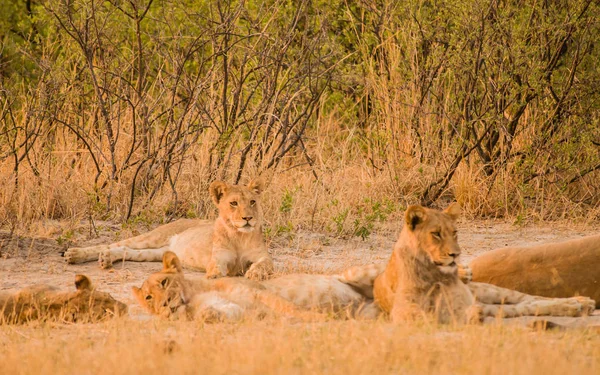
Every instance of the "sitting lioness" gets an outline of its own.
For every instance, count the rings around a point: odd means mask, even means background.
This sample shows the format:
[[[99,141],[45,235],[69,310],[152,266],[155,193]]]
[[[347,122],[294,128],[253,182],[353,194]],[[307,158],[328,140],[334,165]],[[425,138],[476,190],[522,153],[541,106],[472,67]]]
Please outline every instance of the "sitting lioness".
[[[456,322],[461,323],[478,321],[485,316],[496,316],[509,317],[529,315],[575,316],[593,312],[595,301],[585,297],[561,298],[553,299],[531,296],[487,284],[473,283],[466,285],[459,279],[457,263],[461,250],[458,244],[455,222],[460,213],[460,206],[454,203],[442,212],[418,206],[410,206],[405,213],[405,224],[384,272],[375,279],[374,288],[375,301],[382,310],[390,314],[394,322],[411,320],[417,317],[433,315],[434,319],[442,323]]]
[[[14,294],[6,293],[0,294],[0,324],[19,324],[31,321],[85,322],[95,322],[116,316],[126,315],[128,309],[126,305],[114,299],[110,294],[96,290],[87,276],[83,275],[76,275],[75,280],[76,290],[66,292],[57,290],[51,286],[41,285],[26,288]]]
[[[209,190],[212,200],[218,208],[219,216],[215,221],[190,219],[182,219],[159,227],[147,233],[108,245],[101,245],[82,248],[69,248],[64,255],[67,261],[72,264],[98,260],[102,268],[109,268],[115,260],[124,260],[146,262],[160,262],[166,250],[174,251],[182,261],[184,266],[199,269],[207,272],[207,277],[212,278],[227,276],[245,276],[250,279],[259,280],[266,279],[273,271],[273,264],[265,244],[262,232],[263,214],[260,202],[260,195],[263,189],[261,181],[252,181],[247,186],[231,185],[218,181],[211,184]]]
[[[312,319],[320,317],[322,313],[368,317],[377,316],[378,310],[360,293],[338,276],[299,274],[287,275],[260,282],[237,277],[214,280],[201,278],[192,280],[185,277],[178,256],[171,252],[166,252],[163,257],[163,270],[153,274],[143,283],[141,288],[133,287],[132,290],[138,302],[151,313],[167,318],[201,319],[207,321],[235,321],[247,316],[259,316],[270,315]],[[367,280],[371,285],[373,281]]]

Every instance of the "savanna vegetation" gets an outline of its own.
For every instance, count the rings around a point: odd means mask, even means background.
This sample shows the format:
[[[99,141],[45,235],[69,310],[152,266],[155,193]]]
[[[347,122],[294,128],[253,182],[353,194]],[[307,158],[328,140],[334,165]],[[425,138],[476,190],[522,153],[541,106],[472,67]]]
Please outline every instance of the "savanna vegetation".
[[[133,0],[0,0],[0,225],[13,229],[41,219],[79,221],[162,222],[177,217],[204,217],[214,215],[206,188],[215,178],[238,183],[260,174],[270,183],[265,202],[270,234],[304,228],[367,237],[378,223],[396,215],[410,202],[435,207],[457,199],[471,217],[504,217],[511,220],[598,219],[600,212],[600,5],[594,1],[465,1],[277,0],[259,1]]]

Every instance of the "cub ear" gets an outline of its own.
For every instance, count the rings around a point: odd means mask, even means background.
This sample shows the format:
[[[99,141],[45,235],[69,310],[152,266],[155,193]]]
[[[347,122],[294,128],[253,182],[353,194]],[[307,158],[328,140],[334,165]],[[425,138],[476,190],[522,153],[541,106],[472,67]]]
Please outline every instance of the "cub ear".
[[[209,192],[212,199],[216,206],[217,205],[218,205],[220,201],[226,192],[228,186],[225,182],[219,181],[215,181],[210,185],[209,190]]]
[[[411,205],[413,206],[409,206],[405,214],[405,221],[407,226],[413,231],[417,226],[425,221],[426,217],[426,212],[424,207],[416,205]]]
[[[162,259],[163,267],[162,273],[163,272],[169,272],[182,273],[182,268],[181,263],[179,259],[175,253],[171,251],[166,251],[163,256],[163,261]]]
[[[456,221],[460,215],[462,210],[460,204],[456,202],[454,202],[443,211],[446,215],[447,215],[454,221]]]
[[[77,290],[92,290],[92,283],[90,279],[86,276],[81,274],[77,274],[75,277],[75,286]]]
[[[247,188],[257,194],[261,194],[263,192],[264,188],[264,182],[261,178],[257,178],[252,180],[248,183]]]

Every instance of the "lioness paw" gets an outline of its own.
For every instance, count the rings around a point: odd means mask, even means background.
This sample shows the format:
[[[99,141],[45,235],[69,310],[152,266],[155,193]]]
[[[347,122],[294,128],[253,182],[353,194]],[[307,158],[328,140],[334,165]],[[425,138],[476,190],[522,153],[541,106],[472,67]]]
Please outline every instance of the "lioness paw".
[[[103,269],[108,269],[112,268],[113,264],[110,251],[99,252],[98,263],[100,268]]]
[[[260,281],[262,281],[268,279],[270,275],[270,273],[262,268],[255,267],[251,267],[245,274],[245,277],[251,280]]]
[[[210,279],[214,279],[226,276],[227,275],[223,275],[218,268],[219,267],[209,265],[206,270],[206,278]]]
[[[205,323],[215,323],[222,322],[226,320],[226,315],[218,310],[211,307],[203,307],[196,312],[195,317],[196,320],[201,321]]]
[[[466,322],[469,324],[477,324],[483,321],[483,306],[482,306],[478,304],[474,304],[470,306],[469,306],[465,312],[466,316]]]
[[[535,315],[567,316],[574,317],[581,316],[583,308],[582,304],[574,298],[569,298],[565,299],[558,299],[558,301],[551,299],[550,300],[538,301],[538,304],[541,308],[537,311]],[[548,314],[541,313],[544,311],[544,308],[548,308]]]
[[[82,262],[85,258],[84,251],[80,248],[70,248],[65,251],[63,255],[65,259],[68,264],[74,264]]]
[[[466,284],[471,282],[472,280],[472,272],[471,268],[467,265],[458,265],[458,275],[461,281]]]
[[[591,315],[595,310],[596,303],[593,299],[583,296],[577,296],[571,298],[577,301],[577,302],[581,304],[582,308],[582,312],[581,310],[582,315]]]

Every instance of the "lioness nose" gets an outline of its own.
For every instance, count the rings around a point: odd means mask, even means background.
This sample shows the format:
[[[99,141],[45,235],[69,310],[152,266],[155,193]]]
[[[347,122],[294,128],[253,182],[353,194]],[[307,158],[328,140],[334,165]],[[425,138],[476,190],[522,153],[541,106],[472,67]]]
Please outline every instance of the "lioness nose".
[[[459,256],[461,253],[460,249],[455,249],[450,251],[449,255],[455,258]]]
[[[249,221],[254,217],[249,216],[245,217],[243,217],[241,218],[247,221]]]

